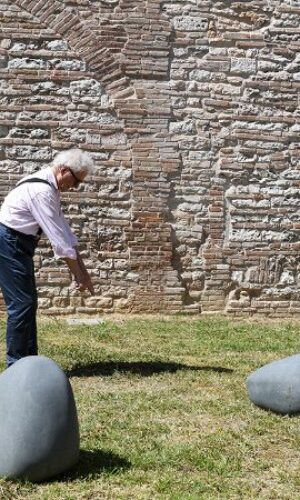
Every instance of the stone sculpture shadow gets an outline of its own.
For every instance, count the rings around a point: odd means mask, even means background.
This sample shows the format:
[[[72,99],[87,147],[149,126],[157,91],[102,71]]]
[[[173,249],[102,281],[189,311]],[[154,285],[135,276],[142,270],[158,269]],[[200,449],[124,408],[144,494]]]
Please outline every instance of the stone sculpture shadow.
[[[65,372],[68,377],[99,376],[112,376],[115,372],[123,373],[127,373],[139,375],[143,377],[149,377],[156,374],[163,373],[175,373],[178,371],[209,371],[223,373],[232,373],[233,370],[225,367],[217,366],[191,366],[169,361],[133,361],[129,362],[121,361],[110,361],[97,362],[86,365],[77,364],[71,369]]]
[[[80,449],[79,462],[68,471],[53,479],[53,481],[65,482],[66,481],[71,481],[93,476],[97,476],[102,473],[107,472],[114,473],[116,474],[130,468],[131,466],[131,462],[115,453],[108,451],[95,449],[91,450],[84,450]]]

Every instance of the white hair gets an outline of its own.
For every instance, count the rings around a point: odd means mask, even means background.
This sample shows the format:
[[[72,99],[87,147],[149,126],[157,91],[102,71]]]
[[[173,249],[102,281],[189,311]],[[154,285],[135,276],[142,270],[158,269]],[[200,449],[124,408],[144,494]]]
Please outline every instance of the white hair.
[[[58,153],[55,157],[52,164],[54,168],[59,169],[60,167],[64,167],[71,168],[75,172],[84,172],[88,174],[92,174],[95,168],[94,162],[90,155],[86,152],[78,148],[74,148]]]

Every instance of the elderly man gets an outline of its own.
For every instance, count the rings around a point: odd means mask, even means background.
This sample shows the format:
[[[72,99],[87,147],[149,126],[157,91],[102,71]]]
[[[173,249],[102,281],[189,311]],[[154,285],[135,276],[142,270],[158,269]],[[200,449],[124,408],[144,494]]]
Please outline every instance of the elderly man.
[[[92,282],[77,248],[78,240],[72,232],[61,211],[60,193],[79,186],[94,168],[93,160],[87,153],[79,149],[72,149],[60,153],[56,156],[52,165],[22,179],[12,191],[8,194],[3,203],[0,212],[0,284],[8,314],[6,338],[7,344],[7,363],[8,367],[21,358],[30,355],[36,355],[38,351],[37,344],[36,314],[37,308],[37,294],[34,274],[33,255],[42,231],[49,238],[56,257],[65,260],[71,273],[73,285],[80,291],[89,290],[92,295],[94,292]]]

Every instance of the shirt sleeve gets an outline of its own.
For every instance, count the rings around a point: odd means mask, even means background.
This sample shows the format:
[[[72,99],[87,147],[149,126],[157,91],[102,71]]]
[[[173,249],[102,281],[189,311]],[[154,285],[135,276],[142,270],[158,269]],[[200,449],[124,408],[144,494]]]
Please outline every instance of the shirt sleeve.
[[[76,260],[76,252],[74,248],[78,243],[76,236],[72,232],[69,225],[61,212],[60,203],[56,194],[54,191],[45,190],[38,193],[31,199],[31,207],[30,207],[32,215],[50,241],[52,247],[56,258],[68,258]]]

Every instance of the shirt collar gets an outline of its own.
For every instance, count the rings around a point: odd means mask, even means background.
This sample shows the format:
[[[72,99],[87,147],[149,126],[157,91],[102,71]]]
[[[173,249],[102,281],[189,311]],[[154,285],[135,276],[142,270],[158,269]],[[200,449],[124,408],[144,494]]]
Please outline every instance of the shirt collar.
[[[58,186],[57,182],[56,177],[51,167],[49,167],[49,175],[48,179],[54,186],[58,191]]]

